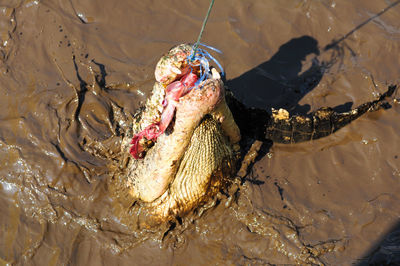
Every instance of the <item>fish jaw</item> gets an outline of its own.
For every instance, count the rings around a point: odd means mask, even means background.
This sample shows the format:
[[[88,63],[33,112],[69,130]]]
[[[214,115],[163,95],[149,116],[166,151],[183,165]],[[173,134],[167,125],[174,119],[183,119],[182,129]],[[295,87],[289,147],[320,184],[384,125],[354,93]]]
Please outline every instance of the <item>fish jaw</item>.
[[[224,95],[224,89],[221,80],[210,79],[201,84],[203,89],[194,89],[180,99],[176,106],[174,127],[170,133],[161,135],[153,147],[148,152],[141,163],[146,168],[143,174],[137,176],[139,179],[135,188],[140,199],[145,202],[152,202],[165,193],[175,176],[180,161],[183,156],[195,129],[200,123],[203,117],[217,107]]]

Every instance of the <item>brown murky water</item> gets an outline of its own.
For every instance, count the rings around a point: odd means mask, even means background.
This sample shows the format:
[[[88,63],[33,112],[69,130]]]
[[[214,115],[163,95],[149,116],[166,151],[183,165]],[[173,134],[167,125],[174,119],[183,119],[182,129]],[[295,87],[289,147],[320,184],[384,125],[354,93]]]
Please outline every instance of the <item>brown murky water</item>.
[[[129,117],[147,97],[152,86],[154,67],[159,57],[174,44],[196,40],[209,1],[190,1],[10,0],[0,2],[0,103],[2,110],[0,117],[0,264],[47,265],[81,264],[88,265],[254,265],[294,263],[304,261],[303,250],[315,251],[321,262],[331,265],[343,265],[400,261],[400,140],[400,105],[392,100],[391,108],[366,115],[331,136],[316,141],[292,145],[275,145],[256,162],[247,178],[254,182],[245,182],[236,201],[226,207],[227,199],[196,218],[187,219],[168,231],[169,224],[150,230],[137,229],[128,218],[136,216],[112,197],[107,182],[111,170],[109,166],[112,155],[119,149],[118,127],[119,109]],[[263,1],[218,0],[215,5],[203,38],[204,42],[220,49],[225,53],[219,57],[227,73],[227,84],[239,99],[249,105],[267,109],[283,107],[303,114],[323,106],[330,106],[342,110],[373,99],[391,83],[399,82],[400,56],[400,4],[384,10],[396,1],[385,0]]]

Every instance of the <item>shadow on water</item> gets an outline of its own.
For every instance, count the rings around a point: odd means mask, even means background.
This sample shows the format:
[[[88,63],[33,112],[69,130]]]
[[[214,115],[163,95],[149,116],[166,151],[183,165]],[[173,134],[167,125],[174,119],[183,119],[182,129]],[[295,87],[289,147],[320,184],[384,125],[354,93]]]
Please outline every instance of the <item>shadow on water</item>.
[[[299,102],[304,96],[315,88],[319,83],[327,69],[336,62],[338,57],[344,54],[334,52],[330,62],[320,62],[318,56],[320,53],[317,40],[309,36],[302,36],[291,40],[281,46],[275,55],[268,60],[234,79],[224,82],[238,101],[239,102],[228,103],[243,136],[250,136],[265,141],[265,125],[267,125],[271,115],[271,108],[277,109],[282,108],[287,110],[292,114],[307,114],[310,110],[310,105],[300,105]],[[308,56],[312,56],[311,60],[311,64],[306,70],[302,71],[304,62]],[[247,147],[249,143],[242,143],[242,147]]]
[[[400,265],[400,220],[396,225],[391,228],[380,240],[376,242],[370,250],[366,252],[365,256],[357,263],[358,266],[375,265]]]
[[[283,108],[287,110],[292,114],[306,115],[310,110],[309,104],[301,105],[298,103],[305,95],[313,90],[319,83],[326,72],[336,64],[341,65],[344,57],[344,50],[348,49],[352,55],[354,53],[348,45],[343,45],[338,41],[333,41],[330,45],[325,47],[323,53],[331,49],[332,52],[328,61],[320,61],[318,57],[320,53],[317,40],[309,36],[304,36],[292,39],[281,46],[276,54],[271,57],[271,59],[246,72],[240,76],[234,79],[226,81],[226,85],[233,93],[236,97],[248,107],[265,110],[270,113],[272,107],[275,109]],[[333,110],[340,113],[350,111],[354,102],[346,102],[346,103],[333,107]],[[302,71],[304,62],[308,56],[312,56],[311,60],[311,64],[306,70]]]
[[[267,61],[246,72],[240,76],[226,82],[227,87],[232,91],[235,96],[248,107],[264,110],[271,113],[271,108],[277,109],[284,108],[292,114],[306,115],[310,110],[310,104],[300,105],[300,100],[317,86],[326,72],[336,64],[342,64],[345,49],[352,51],[349,47],[335,40],[328,50],[326,47],[323,52],[329,50],[333,51],[327,61],[321,61],[318,57],[320,53],[317,40],[309,36],[300,36],[302,37],[292,39],[280,47],[276,54]],[[350,111],[354,102],[346,102],[346,103],[333,107],[333,110],[339,113]],[[306,58],[311,56],[311,64],[307,69],[303,71],[303,65]]]
[[[315,38],[308,36],[302,36],[298,38],[291,39],[280,47],[276,54],[267,61],[246,72],[237,78],[227,81],[226,84],[236,97],[248,107],[260,108],[269,112],[273,108],[277,109],[282,108],[287,109],[290,113],[303,115],[310,111],[310,105],[300,105],[299,101],[319,84],[325,72],[331,68],[334,64],[342,64],[345,49],[348,49],[353,56],[355,56],[354,52],[344,41],[357,31],[399,4],[400,0],[397,0],[386,7],[379,12],[371,16],[338,39],[333,41],[325,46],[321,52],[318,46],[318,42]],[[337,112],[346,112],[350,110],[352,106],[352,101],[332,108]],[[327,61],[320,62],[318,58],[319,54],[332,51],[331,58]],[[313,56],[311,60],[311,65],[306,70],[302,71],[304,61],[308,56]]]
[[[269,60],[246,72],[237,78],[227,81],[227,86],[235,95],[240,100],[247,106],[266,110],[284,108],[292,112],[307,113],[310,109],[309,105],[300,106],[298,103],[305,95],[318,85],[324,73],[325,63],[320,63],[317,57],[319,54],[318,41],[309,36],[303,36],[291,40],[281,46],[276,54],[272,56]],[[314,56],[312,59],[312,65],[306,70],[302,72],[303,61],[310,55]]]

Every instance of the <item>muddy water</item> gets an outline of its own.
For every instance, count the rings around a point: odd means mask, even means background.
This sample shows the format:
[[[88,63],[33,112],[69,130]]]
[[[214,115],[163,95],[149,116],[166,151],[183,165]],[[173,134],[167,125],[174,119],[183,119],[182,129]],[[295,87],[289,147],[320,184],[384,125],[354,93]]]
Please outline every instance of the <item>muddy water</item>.
[[[392,100],[389,109],[366,115],[331,136],[316,141],[291,145],[275,144],[261,156],[252,168],[235,201],[229,204],[229,198],[222,198],[217,206],[210,208],[199,217],[188,218],[171,228],[171,224],[149,229],[139,228],[134,219],[139,213],[115,199],[108,182],[113,169],[110,165],[118,153],[124,116],[129,118],[146,98],[152,86],[154,66],[160,56],[174,44],[195,40],[208,4],[204,1],[107,1],[9,0],[0,2],[0,106],[0,212],[0,264],[49,265],[77,264],[96,265],[149,265],[153,264],[182,265],[229,264],[256,265],[304,262],[313,253],[316,261],[332,265],[390,261],[399,260],[400,180],[399,104]],[[238,1],[216,1],[203,41],[224,51],[219,58],[227,73],[227,84],[239,99],[248,105],[266,109],[284,107],[292,112],[305,113],[329,105],[342,111],[372,99],[385,90],[388,83],[399,81],[400,58],[400,4],[386,10],[394,1],[385,0],[371,1]]]

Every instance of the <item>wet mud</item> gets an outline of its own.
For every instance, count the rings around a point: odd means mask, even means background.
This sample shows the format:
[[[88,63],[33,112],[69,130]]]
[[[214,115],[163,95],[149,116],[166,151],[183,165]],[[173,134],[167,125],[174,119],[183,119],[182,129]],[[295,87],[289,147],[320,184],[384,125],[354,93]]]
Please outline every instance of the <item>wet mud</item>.
[[[313,264],[338,265],[400,263],[400,195],[400,118],[399,91],[389,100],[387,108],[365,115],[331,135],[321,139],[298,144],[244,143],[243,150],[249,170],[241,169],[236,180],[228,190],[187,216],[155,227],[144,224],[141,210],[122,193],[112,178],[119,170],[121,136],[130,124],[132,117],[148,97],[154,81],[154,67],[160,56],[175,44],[195,41],[208,5],[208,1],[106,1],[9,0],[0,2],[0,167],[0,265],[188,265],[218,264],[223,265]],[[326,106],[340,113],[377,98],[391,84],[399,83],[400,56],[400,1],[306,1],[236,1],[216,1],[202,41],[221,50],[223,54],[218,57],[226,72],[226,84],[236,97],[248,106],[267,110],[284,108],[292,114],[305,115]]]

